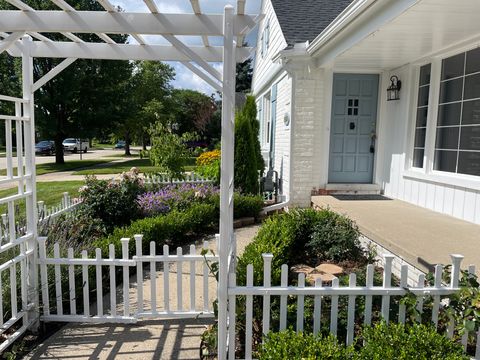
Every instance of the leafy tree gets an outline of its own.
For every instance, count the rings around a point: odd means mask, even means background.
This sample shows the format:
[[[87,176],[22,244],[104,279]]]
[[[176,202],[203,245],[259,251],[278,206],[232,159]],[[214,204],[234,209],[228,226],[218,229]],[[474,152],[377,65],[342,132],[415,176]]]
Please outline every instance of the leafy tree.
[[[234,170],[235,174],[234,179],[235,185],[243,194],[257,194],[259,190],[257,166],[257,160],[254,143],[254,136],[250,121],[246,115],[245,108],[236,114],[235,125],[235,151]]]
[[[253,59],[250,58],[242,63],[237,63],[236,68],[236,92],[241,92],[246,93],[250,92],[251,88],[253,73],[252,63]]]
[[[131,65],[128,61],[77,60],[55,78],[43,86],[35,93],[36,103],[35,112],[37,129],[42,137],[54,139],[56,147],[56,163],[64,163],[62,140],[67,137],[92,137],[116,123],[121,122],[129,110],[128,103],[129,89],[132,70]],[[39,79],[60,63],[61,59],[37,58],[34,61],[34,80]],[[103,10],[102,6],[96,0],[72,0],[68,3],[78,10]],[[26,4],[38,10],[59,10],[53,2],[40,0],[25,0]],[[81,39],[88,42],[99,41],[98,37],[93,34],[77,34]],[[54,41],[68,41],[62,34],[45,34]],[[110,35],[115,42],[120,43],[126,42],[128,36],[122,35]],[[12,9],[12,5],[0,0],[0,9]],[[20,67],[17,66],[17,74],[16,78],[20,78]]]
[[[152,124],[159,122],[166,126],[170,126],[170,120],[171,116],[169,113],[172,87],[170,81],[174,79],[175,73],[173,67],[161,62],[151,61],[139,61],[134,64],[133,76],[131,80],[132,90],[132,97],[130,105],[130,118],[120,127],[116,131],[119,137],[124,137],[126,144],[125,151],[128,156],[131,141],[135,139],[142,143],[145,150],[149,136],[148,132]]]
[[[155,166],[159,167],[160,172],[166,173],[171,180],[184,178],[184,170],[188,160],[191,155],[186,145],[186,143],[195,139],[195,135],[192,133],[184,133],[181,135],[176,134],[171,129],[159,122],[151,127],[150,132],[152,144],[150,152],[150,159]]]
[[[175,89],[172,93],[172,100],[171,107],[173,110],[173,114],[174,120],[178,127],[177,130],[178,133],[190,132],[194,131],[200,134],[205,134],[215,112],[217,105],[213,96],[208,96],[198,91],[186,89]]]

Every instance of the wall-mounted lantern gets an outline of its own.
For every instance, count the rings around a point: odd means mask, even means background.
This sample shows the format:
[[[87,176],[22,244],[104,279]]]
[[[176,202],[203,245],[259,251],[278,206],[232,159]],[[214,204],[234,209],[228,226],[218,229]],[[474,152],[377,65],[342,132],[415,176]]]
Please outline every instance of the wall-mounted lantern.
[[[398,100],[400,99],[399,94],[401,87],[401,82],[398,78],[397,76],[393,75],[390,79],[391,83],[387,90],[387,101]]]

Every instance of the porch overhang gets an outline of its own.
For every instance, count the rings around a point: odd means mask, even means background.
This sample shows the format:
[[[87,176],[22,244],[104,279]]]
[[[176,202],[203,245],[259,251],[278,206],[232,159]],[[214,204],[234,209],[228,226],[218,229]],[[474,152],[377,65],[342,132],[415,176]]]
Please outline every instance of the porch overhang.
[[[355,1],[327,28],[307,47],[306,51],[314,60],[319,67],[330,66],[341,69],[384,70],[394,69],[413,62],[420,62],[425,58],[431,57],[467,43],[480,41],[480,23],[477,18],[480,11],[480,2],[476,0],[464,0],[460,3],[449,0],[418,0],[372,1]]]

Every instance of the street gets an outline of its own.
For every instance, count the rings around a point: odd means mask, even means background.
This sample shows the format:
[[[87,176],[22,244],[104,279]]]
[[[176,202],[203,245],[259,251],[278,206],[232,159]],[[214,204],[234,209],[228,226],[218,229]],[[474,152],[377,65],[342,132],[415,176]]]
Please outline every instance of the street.
[[[90,150],[86,153],[81,154],[83,160],[90,160],[97,159],[119,155],[123,154],[125,150],[117,150],[110,149],[106,150]],[[36,158],[36,164],[53,163],[55,162],[55,155],[49,156],[42,155],[38,155]],[[80,160],[80,154],[78,153],[74,154],[67,151],[64,155],[66,162],[73,160]],[[0,169],[6,169],[6,157],[0,157]],[[13,167],[17,167],[18,162],[16,156],[13,159]]]

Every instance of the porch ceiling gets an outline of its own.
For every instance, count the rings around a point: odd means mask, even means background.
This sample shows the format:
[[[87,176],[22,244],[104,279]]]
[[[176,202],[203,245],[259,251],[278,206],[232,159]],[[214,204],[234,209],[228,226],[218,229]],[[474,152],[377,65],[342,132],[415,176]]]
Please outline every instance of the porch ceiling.
[[[377,69],[387,70],[396,68],[410,62],[414,62],[424,57],[433,55],[463,42],[472,40],[476,38],[480,40],[480,21],[477,20],[480,13],[480,0],[464,0],[460,1],[444,0],[421,0],[391,21],[387,23],[345,51],[334,60],[335,67],[346,68]]]

